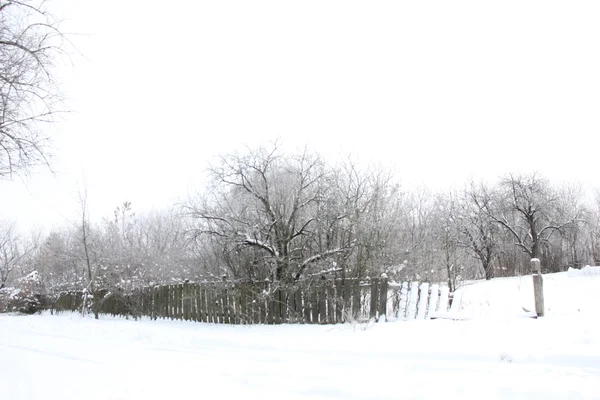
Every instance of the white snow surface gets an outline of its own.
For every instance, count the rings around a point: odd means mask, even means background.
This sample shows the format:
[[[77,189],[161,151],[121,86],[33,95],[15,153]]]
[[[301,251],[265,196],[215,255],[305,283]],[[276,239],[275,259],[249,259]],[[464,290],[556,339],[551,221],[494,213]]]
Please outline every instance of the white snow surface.
[[[509,278],[475,283],[462,288],[460,313],[472,319],[459,321],[444,319],[327,326],[292,325],[272,326],[233,326],[174,321],[129,320],[105,317],[97,320],[73,314],[24,316],[0,315],[0,399],[12,400],[171,399],[203,398],[252,399],[416,399],[424,398],[467,399],[600,399],[600,276],[569,277],[562,273],[544,276],[547,316],[539,319],[519,318],[520,307],[532,303],[531,278]]]

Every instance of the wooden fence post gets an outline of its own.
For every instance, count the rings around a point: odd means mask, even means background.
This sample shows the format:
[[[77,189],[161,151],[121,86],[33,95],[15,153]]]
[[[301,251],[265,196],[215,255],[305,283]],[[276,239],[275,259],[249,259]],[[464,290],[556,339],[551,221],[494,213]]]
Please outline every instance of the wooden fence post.
[[[542,279],[540,260],[534,257],[531,261],[533,284],[534,288],[535,310],[538,317],[544,317],[544,306],[543,283],[543,277]]]

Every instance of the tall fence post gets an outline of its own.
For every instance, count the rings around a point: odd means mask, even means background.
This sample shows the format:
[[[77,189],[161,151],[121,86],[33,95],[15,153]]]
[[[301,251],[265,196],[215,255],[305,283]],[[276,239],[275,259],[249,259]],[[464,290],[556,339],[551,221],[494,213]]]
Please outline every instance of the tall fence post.
[[[532,274],[534,291],[535,305],[535,310],[538,317],[544,317],[544,306],[543,283],[543,277],[542,279],[540,260],[534,257],[531,261]]]

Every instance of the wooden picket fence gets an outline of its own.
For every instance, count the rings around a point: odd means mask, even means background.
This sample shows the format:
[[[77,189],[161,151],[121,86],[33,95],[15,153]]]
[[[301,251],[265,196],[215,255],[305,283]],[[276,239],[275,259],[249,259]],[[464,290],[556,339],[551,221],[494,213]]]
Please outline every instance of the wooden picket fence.
[[[98,313],[119,316],[144,317],[228,324],[273,324],[290,323],[313,324],[333,324],[351,321],[426,319],[431,312],[448,310],[448,289],[435,284],[413,282],[391,283],[385,277],[366,280],[352,279],[300,281],[290,285],[269,282],[247,283],[217,282],[172,284],[145,288],[126,294],[119,292],[97,291],[89,303]],[[82,310],[83,296],[81,292],[60,293],[52,304],[52,310],[57,312]]]

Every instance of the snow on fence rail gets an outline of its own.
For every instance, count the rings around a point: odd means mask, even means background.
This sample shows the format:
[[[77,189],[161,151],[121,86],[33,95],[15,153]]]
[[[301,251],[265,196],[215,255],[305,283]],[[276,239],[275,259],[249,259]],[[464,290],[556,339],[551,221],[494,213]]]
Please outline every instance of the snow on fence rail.
[[[393,283],[382,277],[367,280],[351,279],[301,281],[290,285],[270,282],[250,283],[217,282],[205,283],[188,283],[150,287],[138,290],[128,294],[103,290],[95,292],[92,306],[99,314],[170,319],[215,323],[236,324],[277,324],[284,323],[333,324],[351,321],[382,320],[404,320],[428,318],[431,312],[447,311],[448,305],[448,289],[435,284],[413,282]],[[83,294],[79,292],[60,293],[51,305],[53,312],[79,311],[83,305]]]

